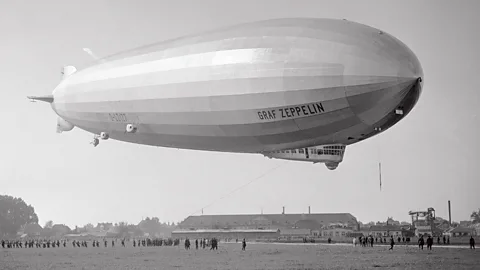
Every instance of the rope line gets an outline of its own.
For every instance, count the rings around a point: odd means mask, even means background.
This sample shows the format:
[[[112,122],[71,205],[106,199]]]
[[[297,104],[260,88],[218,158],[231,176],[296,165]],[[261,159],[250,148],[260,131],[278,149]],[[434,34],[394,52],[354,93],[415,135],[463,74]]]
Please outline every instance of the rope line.
[[[189,215],[191,216],[201,211],[203,212],[203,209],[207,208],[211,206],[221,200],[231,195],[241,189],[262,178],[281,167],[284,164],[280,164],[275,167],[271,169],[257,177],[243,185],[238,187],[225,195],[215,200],[209,204],[196,211]]]

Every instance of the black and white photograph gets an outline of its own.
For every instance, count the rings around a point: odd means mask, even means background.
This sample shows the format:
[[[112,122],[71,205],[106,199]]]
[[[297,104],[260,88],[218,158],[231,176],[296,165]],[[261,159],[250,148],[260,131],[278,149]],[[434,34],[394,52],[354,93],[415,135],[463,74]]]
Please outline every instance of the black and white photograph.
[[[480,0],[80,0],[0,0],[0,107],[3,130],[0,143],[0,270],[67,269],[142,270],[146,269],[251,270],[296,269],[480,269],[480,117]]]

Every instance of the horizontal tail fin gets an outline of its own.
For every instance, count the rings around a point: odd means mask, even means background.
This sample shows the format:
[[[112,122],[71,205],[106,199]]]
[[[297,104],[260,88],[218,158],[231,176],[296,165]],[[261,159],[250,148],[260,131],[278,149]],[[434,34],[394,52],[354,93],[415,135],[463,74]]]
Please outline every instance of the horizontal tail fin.
[[[41,101],[51,103],[55,100],[54,99],[53,95],[47,95],[43,96],[27,96],[27,98],[31,100],[33,102],[38,101],[36,100]]]

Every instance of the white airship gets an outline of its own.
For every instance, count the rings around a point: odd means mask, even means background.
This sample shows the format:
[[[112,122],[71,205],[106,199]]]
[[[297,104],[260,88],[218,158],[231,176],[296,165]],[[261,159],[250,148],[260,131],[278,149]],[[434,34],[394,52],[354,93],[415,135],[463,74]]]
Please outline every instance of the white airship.
[[[94,147],[102,140],[111,139],[145,145],[200,150],[248,153],[259,153],[271,158],[325,163],[328,169],[334,170],[342,160],[346,146],[383,132],[405,117],[417,103],[422,89],[423,72],[417,57],[405,44],[383,31],[351,21],[331,19],[292,18],[268,20],[238,25],[154,44],[120,53],[98,60],[95,64],[80,70],[70,66],[64,68],[63,79],[51,95],[28,98],[49,102],[58,117],[57,132],[72,130],[75,126],[94,134]]]

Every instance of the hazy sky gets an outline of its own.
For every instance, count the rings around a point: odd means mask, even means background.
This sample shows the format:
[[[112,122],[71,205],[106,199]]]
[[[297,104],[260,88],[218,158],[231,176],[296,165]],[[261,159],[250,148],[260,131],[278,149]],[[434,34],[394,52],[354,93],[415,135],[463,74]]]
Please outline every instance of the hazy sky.
[[[398,220],[409,220],[408,211],[435,207],[438,216],[448,218],[447,201],[451,199],[453,220],[467,220],[472,210],[480,208],[480,117],[480,66],[479,1],[384,1],[282,1],[278,0],[226,1],[118,1],[40,1],[0,0],[0,104],[2,124],[0,162],[0,193],[21,197],[34,206],[42,225],[48,220],[73,226],[106,221],[125,221],[137,223],[145,216],[157,216],[164,221],[180,221],[205,206],[276,167],[280,167],[244,188],[204,209],[204,214],[257,213],[280,213],[285,205],[287,213],[305,213],[310,205],[313,212],[349,212],[363,222],[385,220],[389,215]],[[324,165],[268,159],[260,155],[234,154],[160,148],[125,143],[111,140],[102,142],[96,149],[90,143],[92,135],[77,128],[70,132],[56,135],[56,115],[46,103],[29,103],[25,96],[50,94],[61,78],[61,68],[65,65],[83,66],[92,60],[81,48],[88,47],[101,57],[123,50],[192,33],[244,22],[283,17],[316,17],[343,18],[376,27],[400,39],[415,52],[422,64],[425,76],[424,91],[416,107],[405,119],[381,135],[348,147],[343,161],[335,171],[329,171]],[[379,190],[378,161],[382,161],[383,189]]]

